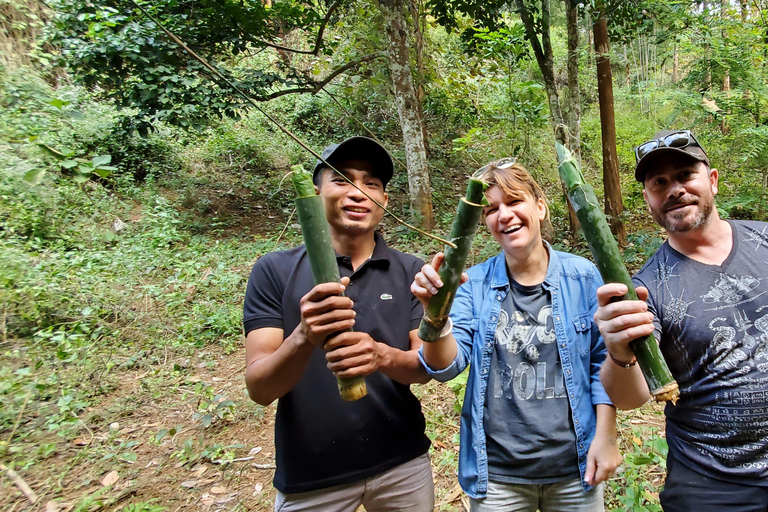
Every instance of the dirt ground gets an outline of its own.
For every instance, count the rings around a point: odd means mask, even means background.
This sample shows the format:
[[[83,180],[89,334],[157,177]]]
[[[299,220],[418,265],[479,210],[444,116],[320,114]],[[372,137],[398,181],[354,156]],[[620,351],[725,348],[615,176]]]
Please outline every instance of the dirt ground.
[[[80,423],[67,430],[67,437],[37,429],[36,434],[21,441],[10,436],[8,446],[33,451],[51,443],[57,444],[54,453],[27,467],[15,467],[19,480],[14,481],[6,472],[0,479],[0,509],[10,512],[26,510],[59,511],[129,510],[135,512],[163,507],[170,511],[196,510],[271,510],[275,495],[271,482],[274,471],[273,427],[275,404],[263,408],[249,400],[243,387],[243,352],[225,353],[220,347],[210,346],[196,354],[168,353],[155,365],[148,363],[120,373],[111,385],[113,389],[79,416]],[[444,505],[454,500],[460,508],[460,498],[454,473],[458,447],[453,441],[459,425],[453,407],[455,396],[447,386],[433,382],[414,390],[424,402],[425,415],[432,421],[435,435],[433,461],[438,501]],[[46,407],[27,404],[17,422],[22,427],[45,420]],[[224,418],[214,417],[208,428],[200,417],[201,405],[215,411],[215,403],[226,404]],[[22,489],[25,483],[34,495],[34,505]]]

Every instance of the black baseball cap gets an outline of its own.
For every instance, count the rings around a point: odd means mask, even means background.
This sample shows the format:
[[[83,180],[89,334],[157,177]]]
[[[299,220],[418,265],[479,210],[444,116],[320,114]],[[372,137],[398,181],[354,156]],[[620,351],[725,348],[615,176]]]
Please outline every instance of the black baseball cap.
[[[635,148],[635,154],[637,161],[635,172],[635,177],[638,182],[643,183],[646,175],[653,161],[660,156],[667,155],[674,153],[682,154],[697,161],[703,162],[710,166],[709,160],[703,148],[690,130],[663,130],[654,135],[653,139],[640,145]]]
[[[331,144],[324,149],[321,156],[325,161],[334,166],[347,160],[354,159],[364,160],[372,165],[374,175],[380,179],[385,187],[393,174],[393,162],[387,150],[375,140],[361,136],[349,137],[339,144]],[[315,182],[319,172],[327,166],[321,160],[317,160],[313,173],[313,178]]]

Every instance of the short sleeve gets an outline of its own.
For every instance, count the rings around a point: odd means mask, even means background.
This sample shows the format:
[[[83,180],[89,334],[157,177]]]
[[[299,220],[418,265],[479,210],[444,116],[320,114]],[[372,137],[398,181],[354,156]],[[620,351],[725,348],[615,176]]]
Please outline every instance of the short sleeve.
[[[282,302],[285,285],[285,279],[276,264],[279,259],[279,253],[272,253],[263,256],[254,264],[249,278],[245,296],[243,312],[243,320],[245,335],[255,329],[267,327],[283,328],[283,319]]]
[[[423,306],[417,297],[411,294],[411,314],[409,330],[418,329],[423,315]],[[409,272],[411,284],[415,276],[421,269],[424,264],[419,258],[414,259],[410,273]],[[409,291],[410,289],[410,282],[409,284]]]

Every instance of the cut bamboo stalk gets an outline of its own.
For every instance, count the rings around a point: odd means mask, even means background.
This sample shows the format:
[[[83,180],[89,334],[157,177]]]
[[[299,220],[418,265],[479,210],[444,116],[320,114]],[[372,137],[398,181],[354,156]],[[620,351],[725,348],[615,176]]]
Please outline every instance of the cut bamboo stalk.
[[[585,180],[578,163],[571,155],[568,149],[556,141],[559,174],[567,190],[568,198],[577,214],[584,234],[597,267],[606,283],[624,283],[629,291],[617,300],[637,300],[637,296],[629,274],[624,264],[618,245],[611,232],[604,214],[600,207],[593,189]],[[657,401],[671,401],[675,404],[679,394],[678,385],[671,374],[654,336],[650,335],[631,341],[630,345],[652,394]]]
[[[312,179],[312,174],[304,169],[302,165],[293,165],[292,170],[292,179],[297,196],[295,201],[296,209],[300,224],[315,285],[330,282],[340,282],[340,275],[330,233],[321,198],[316,193]],[[367,387],[363,377],[353,377],[351,378],[337,378],[338,387],[341,398],[345,401],[355,401],[367,395]]]
[[[484,194],[489,185],[477,176],[472,176],[469,181],[465,195],[459,202],[456,215],[451,228],[450,241],[456,245],[455,249],[447,245],[444,251],[445,256],[439,272],[443,285],[436,294],[431,297],[419,327],[418,335],[424,342],[434,342],[438,340],[441,332],[447,321],[456,291],[459,287],[462,273],[478,224],[484,205],[488,204]]]

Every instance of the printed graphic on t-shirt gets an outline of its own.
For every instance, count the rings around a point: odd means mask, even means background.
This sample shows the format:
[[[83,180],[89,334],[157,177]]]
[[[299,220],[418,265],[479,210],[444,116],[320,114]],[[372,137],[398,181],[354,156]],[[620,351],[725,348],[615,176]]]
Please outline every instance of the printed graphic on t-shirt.
[[[542,285],[524,286],[512,283],[511,289],[502,303],[495,332],[484,414],[489,480],[513,483],[549,483],[569,478],[578,478],[578,458],[575,432],[572,422],[558,349],[553,319],[553,309],[549,294]]]
[[[732,223],[735,247],[722,266],[705,265],[682,256],[665,244],[638,276],[639,280],[649,284],[651,303],[660,321],[661,348],[681,389],[681,400],[677,407],[667,406],[669,445],[688,464],[699,465],[707,470],[747,478],[768,476],[768,227],[763,223]]]
[[[546,305],[540,309],[536,318],[526,312],[516,310],[510,313],[501,309],[496,331],[496,343],[510,354],[518,356],[517,358],[502,358],[497,367],[498,374],[494,380],[493,398],[509,397],[513,393],[518,400],[557,398],[566,397],[561,366],[557,360],[540,361],[543,346],[551,344],[556,340],[551,305]]]

